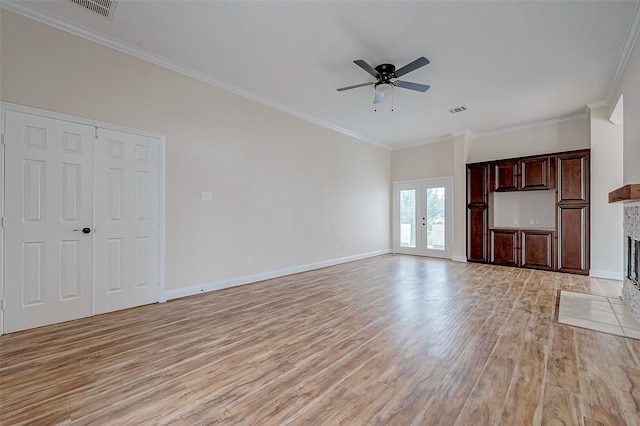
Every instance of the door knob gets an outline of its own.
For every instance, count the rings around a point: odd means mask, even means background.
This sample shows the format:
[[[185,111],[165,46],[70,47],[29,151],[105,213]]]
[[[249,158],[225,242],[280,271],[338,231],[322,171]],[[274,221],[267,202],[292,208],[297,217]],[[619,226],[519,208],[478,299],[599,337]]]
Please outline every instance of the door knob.
[[[77,232],[81,232],[85,234],[87,234],[91,233],[91,228],[87,227],[80,229],[75,229],[72,231]]]

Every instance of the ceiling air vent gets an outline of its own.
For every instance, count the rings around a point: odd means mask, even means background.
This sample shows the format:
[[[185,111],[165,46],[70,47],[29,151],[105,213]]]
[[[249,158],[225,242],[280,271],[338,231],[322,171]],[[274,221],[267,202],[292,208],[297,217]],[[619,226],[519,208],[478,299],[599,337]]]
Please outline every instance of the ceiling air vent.
[[[110,20],[112,19],[116,4],[116,0],[68,0],[73,3],[101,16]]]
[[[448,112],[449,112],[452,114],[460,113],[460,112],[468,110],[467,106],[463,105],[461,106],[449,109],[448,108]]]

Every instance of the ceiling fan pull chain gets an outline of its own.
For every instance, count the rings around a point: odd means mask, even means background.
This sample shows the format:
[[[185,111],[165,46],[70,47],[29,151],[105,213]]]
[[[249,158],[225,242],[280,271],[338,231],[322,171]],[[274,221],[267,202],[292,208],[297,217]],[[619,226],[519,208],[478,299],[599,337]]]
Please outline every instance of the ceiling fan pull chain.
[[[391,85],[391,97],[392,99],[391,104],[392,102],[391,108],[391,112],[395,111],[394,110],[394,87],[395,86]]]
[[[376,88],[377,87],[373,86],[374,96],[374,112],[377,112],[377,103],[375,102]]]

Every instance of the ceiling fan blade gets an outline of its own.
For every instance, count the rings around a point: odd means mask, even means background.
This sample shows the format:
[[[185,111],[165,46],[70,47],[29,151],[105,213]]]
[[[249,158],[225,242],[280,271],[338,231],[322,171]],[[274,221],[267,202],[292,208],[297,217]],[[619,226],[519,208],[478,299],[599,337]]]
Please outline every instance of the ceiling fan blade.
[[[383,101],[385,92],[382,92],[376,91],[374,97],[374,99],[373,103],[376,104],[380,103]]]
[[[363,69],[374,77],[378,78],[378,72],[365,61],[361,59],[357,60],[354,60],[354,63]]]
[[[426,65],[431,62],[425,57],[421,57],[406,65],[395,71],[395,76],[400,77],[406,74]]]
[[[350,86],[339,88],[338,87],[337,91],[343,91],[352,89],[366,86],[375,84],[372,82],[366,82],[368,83],[364,83]]]
[[[394,82],[394,85],[397,87],[422,92],[426,92],[430,87],[429,85],[425,85],[411,82],[401,81],[399,80]]]

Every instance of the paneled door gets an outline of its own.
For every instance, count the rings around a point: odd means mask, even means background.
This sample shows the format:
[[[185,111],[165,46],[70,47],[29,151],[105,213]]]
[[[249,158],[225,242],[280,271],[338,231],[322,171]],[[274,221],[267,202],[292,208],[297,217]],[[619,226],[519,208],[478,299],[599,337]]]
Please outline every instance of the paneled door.
[[[88,126],[11,111],[7,111],[5,133],[5,187],[4,332],[10,332],[65,321],[91,315],[92,311],[93,237],[93,211],[92,154],[94,129]]]
[[[160,301],[160,244],[161,202],[160,139],[66,121],[53,114],[49,117],[5,109],[5,178],[4,312],[4,332],[16,331]]]
[[[158,269],[159,253],[159,213],[160,209],[159,192],[159,140],[152,138],[109,130],[99,129],[95,152],[95,227],[95,314],[156,302],[160,299],[160,289]]]
[[[394,251],[400,253],[436,257],[451,258],[452,222],[452,185],[451,178],[444,178],[410,182],[399,182],[394,184]]]

